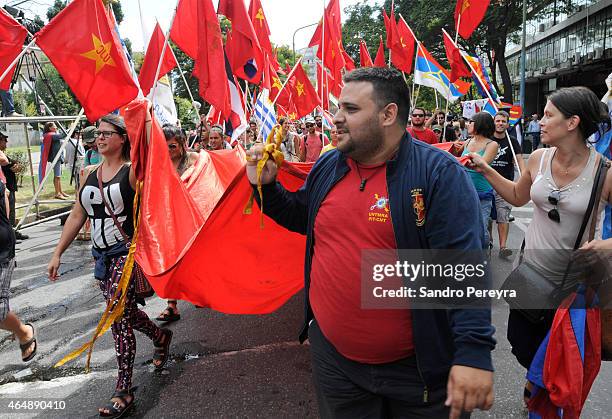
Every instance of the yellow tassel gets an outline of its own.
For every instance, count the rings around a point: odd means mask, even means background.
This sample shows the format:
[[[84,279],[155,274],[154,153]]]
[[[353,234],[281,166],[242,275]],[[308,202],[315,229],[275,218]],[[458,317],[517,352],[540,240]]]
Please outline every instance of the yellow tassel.
[[[122,274],[112,299],[108,302],[105,310],[98,324],[91,340],[56,363],[53,367],[59,367],[71,361],[80,356],[83,352],[88,351],[87,359],[85,369],[89,373],[91,357],[96,340],[109,330],[113,323],[121,319],[124,312],[127,294],[134,265],[134,256],[136,249],[139,227],[139,201],[142,185],[142,181],[137,182],[133,207],[134,221],[134,232],[131,245],[123,267]]]
[[[257,165],[257,187],[261,203],[260,208],[261,212],[260,217],[260,226],[263,230],[264,225],[263,218],[263,203],[262,182],[261,180],[263,169],[269,159],[273,159],[279,169],[284,159],[284,154],[280,151],[282,140],[282,131],[280,125],[275,125],[268,136],[264,149],[262,158]]]

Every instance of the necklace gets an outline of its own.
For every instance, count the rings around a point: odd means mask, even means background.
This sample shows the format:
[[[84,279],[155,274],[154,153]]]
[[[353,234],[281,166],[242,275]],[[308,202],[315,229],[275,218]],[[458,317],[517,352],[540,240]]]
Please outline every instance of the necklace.
[[[370,179],[379,172],[381,168],[385,168],[387,164],[383,164],[375,169],[371,175],[365,178],[361,176],[359,165],[356,161],[355,164],[357,171],[358,175],[360,178],[361,182],[359,187],[359,191],[362,192],[365,190],[366,184],[369,179]]]

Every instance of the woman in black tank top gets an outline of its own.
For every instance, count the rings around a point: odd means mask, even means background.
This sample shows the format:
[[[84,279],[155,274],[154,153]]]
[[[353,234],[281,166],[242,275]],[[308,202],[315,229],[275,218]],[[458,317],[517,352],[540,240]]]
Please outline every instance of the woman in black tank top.
[[[91,219],[92,229],[92,251],[96,264],[94,274],[99,284],[107,304],[114,304],[114,294],[119,283],[128,252],[128,246],[134,232],[133,208],[136,181],[134,173],[129,161],[130,149],[125,124],[120,116],[110,114],[100,119],[96,136],[96,144],[100,153],[104,158],[101,164],[89,173],[78,195],[79,199],[73,208],[64,227],[60,240],[48,265],[49,278],[53,281],[57,279],[61,256],[75,238],[87,219]],[[134,281],[130,279],[123,317],[111,326],[119,368],[116,390],[111,399],[110,403],[99,410],[101,417],[116,417],[123,413],[133,405],[132,374],[136,348],[135,329],[143,333],[152,339],[156,348],[153,361],[156,368],[162,369],[168,358],[172,332],[166,329],[161,329],[152,322],[147,315],[137,307]],[[102,192],[98,183],[98,176],[102,183]],[[111,215],[110,210],[114,214],[116,222]]]

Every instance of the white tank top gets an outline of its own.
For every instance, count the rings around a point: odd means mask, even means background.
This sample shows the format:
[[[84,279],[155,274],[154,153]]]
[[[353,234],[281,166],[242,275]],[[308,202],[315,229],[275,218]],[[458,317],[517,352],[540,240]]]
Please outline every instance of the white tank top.
[[[525,237],[525,258],[539,271],[553,281],[560,285],[571,255],[590,197],[596,171],[597,153],[591,146],[587,163],[577,178],[562,188],[558,188],[551,173],[551,162],[557,148],[549,148],[543,153],[540,163],[538,172],[531,187],[530,195],[534,205],[534,214]],[[560,222],[555,222],[548,217],[548,212],[555,207],[549,202],[548,198],[553,191],[559,191],[559,201],[556,207],[559,214]],[[597,225],[595,231],[595,239],[601,239],[604,214],[606,204],[605,200],[601,200],[597,209],[598,213]],[[565,288],[575,285],[580,273],[576,270],[569,273]],[[581,245],[587,241],[592,219],[592,215],[581,239]]]

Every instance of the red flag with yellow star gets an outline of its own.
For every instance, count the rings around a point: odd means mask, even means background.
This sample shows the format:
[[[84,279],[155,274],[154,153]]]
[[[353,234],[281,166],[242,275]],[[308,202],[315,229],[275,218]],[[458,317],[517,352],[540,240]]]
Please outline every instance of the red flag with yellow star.
[[[305,72],[300,62],[298,62],[291,78],[287,85],[290,88],[292,100],[296,108],[298,120],[312,112],[319,103],[316,91]]]
[[[102,0],[74,0],[37,34],[37,44],[43,51],[69,86],[84,109],[88,119],[92,121],[127,104],[138,95],[139,90],[131,74],[128,63],[116,34],[111,25]]]
[[[254,30],[262,50],[270,55],[273,55],[273,51],[270,39],[270,31],[265,14],[262,7],[260,0],[251,0],[248,12],[252,22]]]

